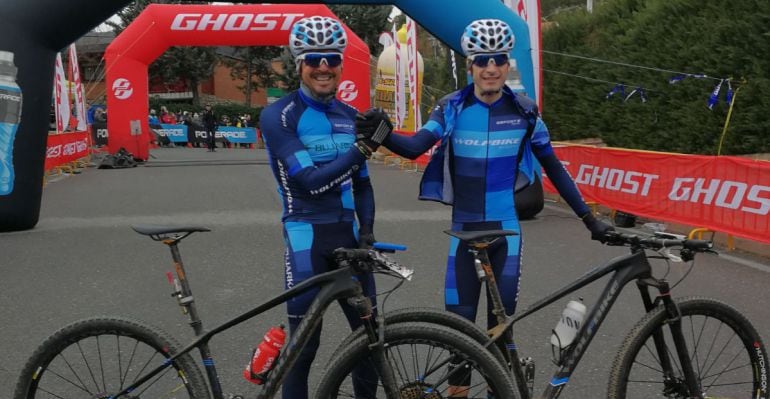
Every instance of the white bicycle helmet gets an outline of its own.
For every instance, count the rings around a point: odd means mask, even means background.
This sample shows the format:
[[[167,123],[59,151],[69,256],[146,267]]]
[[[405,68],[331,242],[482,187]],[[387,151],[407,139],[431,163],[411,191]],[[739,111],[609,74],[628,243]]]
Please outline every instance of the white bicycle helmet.
[[[347,37],[344,29],[340,23],[336,20],[328,17],[318,16],[312,16],[298,20],[293,26],[290,33],[289,42],[290,51],[295,58],[304,53],[322,50],[333,50],[342,53],[347,45]]]
[[[461,40],[461,47],[467,57],[472,57],[477,54],[484,53],[508,53],[513,49],[514,43],[514,36],[510,27],[506,22],[496,19],[480,19],[472,22],[465,28]]]

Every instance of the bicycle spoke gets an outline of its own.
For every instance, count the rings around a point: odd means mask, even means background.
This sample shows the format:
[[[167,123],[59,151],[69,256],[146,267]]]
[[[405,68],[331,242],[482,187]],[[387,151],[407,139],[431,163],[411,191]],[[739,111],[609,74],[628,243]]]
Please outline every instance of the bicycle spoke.
[[[100,389],[97,382],[90,365],[88,361],[85,357],[85,355],[80,344],[80,342],[77,342],[76,344],[81,355],[85,365],[88,370],[91,377],[96,387],[97,392],[101,390]]]
[[[66,358],[63,353],[58,355],[65,363],[80,384],[81,385],[74,384],[73,382],[73,386],[74,385],[86,392],[92,395],[94,393],[90,391],[85,383],[80,377],[78,373],[75,370],[70,363]],[[59,376],[64,379],[61,375],[54,373],[58,376]],[[70,380],[65,379],[65,380],[69,381]]]
[[[56,376],[82,391],[87,393],[92,396],[94,393],[87,389],[87,388],[83,383],[78,376],[74,371],[75,370],[70,369],[81,384],[76,383],[73,381],[65,377],[61,374],[56,371],[49,368],[45,370],[46,374],[51,373]]]
[[[116,339],[117,352],[118,374],[120,384],[118,389],[122,391],[123,390],[124,382],[123,374],[122,369],[122,363],[120,345],[120,336],[121,335],[117,334],[115,335]]]
[[[144,384],[142,389],[137,395],[132,392],[135,396],[141,397],[148,389],[154,385],[164,377],[171,370],[173,370],[173,367],[169,367],[158,375],[150,382]],[[158,398],[161,399],[170,397],[169,395],[173,394],[180,390],[185,388],[184,384],[180,380],[180,384],[175,387],[171,388],[165,395]]]
[[[129,372],[131,368],[131,364],[133,363],[133,360],[137,350],[138,344],[139,346],[139,341],[135,341],[134,346],[132,349],[128,364],[127,363],[125,373],[121,378],[121,388],[123,388],[124,383],[127,381]]]
[[[102,381],[102,385],[105,391],[107,386],[104,373],[104,366],[101,353],[101,347],[99,339],[99,336],[96,336],[97,353],[98,353],[100,369],[101,373]]]

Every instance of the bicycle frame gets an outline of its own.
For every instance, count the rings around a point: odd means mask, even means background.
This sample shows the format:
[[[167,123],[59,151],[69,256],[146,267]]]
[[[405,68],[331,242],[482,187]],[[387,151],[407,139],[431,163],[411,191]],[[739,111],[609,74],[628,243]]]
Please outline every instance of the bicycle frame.
[[[608,313],[626,284],[636,279],[646,311],[650,311],[657,305],[652,299],[647,287],[652,286],[658,289],[671,321],[669,324],[688,385],[691,392],[700,392],[696,377],[689,361],[689,357],[682,333],[678,309],[675,302],[671,299],[668,283],[651,277],[651,266],[643,249],[638,249],[627,255],[616,257],[604,265],[593,269],[577,280],[536,302],[514,317],[507,318],[504,324],[500,324],[492,329],[491,341],[506,348],[514,376],[522,399],[529,399],[533,396],[529,391],[519,361],[519,357],[513,338],[513,325],[518,321],[530,315],[581,288],[609,274],[613,273],[598,300],[589,311],[572,344],[567,348],[557,371],[539,398],[558,398]],[[669,373],[672,369],[667,352],[663,347],[662,332],[655,335],[656,348],[664,368]],[[493,279],[487,279],[488,288],[492,297],[501,295]],[[481,247],[477,259],[488,264],[486,249]]]
[[[287,372],[291,368],[312,334],[322,322],[322,316],[331,303],[342,298],[359,298],[354,304],[362,318],[370,338],[376,336],[376,323],[371,316],[371,303],[363,297],[361,285],[353,278],[353,271],[349,268],[342,268],[314,276],[244,313],[208,331],[204,331],[193,301],[190,288],[186,278],[177,242],[165,242],[170,247],[177,275],[181,286],[179,291],[175,293],[185,313],[189,313],[191,326],[195,332],[197,338],[178,352],[164,361],[163,364],[150,371],[113,397],[117,398],[129,393],[170,366],[175,359],[197,348],[201,355],[208,380],[214,399],[224,399],[220,382],[208,344],[211,338],[220,333],[243,322],[253,318],[313,288],[320,287],[319,291],[297,329],[281,352],[260,393],[257,398],[272,398],[277,392]]]

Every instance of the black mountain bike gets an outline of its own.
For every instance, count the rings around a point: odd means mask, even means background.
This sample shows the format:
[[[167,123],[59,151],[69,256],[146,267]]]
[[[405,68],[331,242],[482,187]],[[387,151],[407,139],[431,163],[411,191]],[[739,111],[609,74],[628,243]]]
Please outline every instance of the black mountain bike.
[[[498,398],[533,398],[535,366],[531,358],[520,358],[514,339],[513,324],[577,290],[611,273],[610,279],[595,305],[588,311],[572,344],[559,350],[555,357],[558,369],[539,398],[558,398],[621,291],[630,281],[635,281],[647,313],[627,335],[614,361],[608,386],[608,398],[739,398],[768,399],[767,355],[762,339],[750,322],[738,311],[723,302],[702,297],[673,299],[669,283],[663,278],[654,278],[648,258],[656,258],[679,262],[692,262],[697,253],[711,252],[711,242],[691,239],[658,232],[655,237],[644,237],[609,231],[604,239],[608,245],[630,247],[631,254],[612,259],[605,265],[595,268],[579,279],[535,303],[515,316],[506,316],[487,252],[489,245],[500,238],[519,233],[505,230],[493,231],[445,232],[467,243],[474,258],[480,281],[486,282],[498,324],[484,337],[468,332],[469,336],[484,344],[497,359],[503,359],[514,378],[518,395]],[[404,322],[416,321],[419,313],[407,310],[392,319]],[[435,318],[431,321],[455,328],[464,328],[455,318]],[[448,365],[447,360],[432,366],[436,371]],[[659,292],[654,297],[650,292],[650,286]],[[646,250],[658,251],[657,255],[648,255]],[[678,250],[679,256],[672,253],[672,249]]]
[[[337,269],[311,278],[256,307],[210,330],[205,330],[196,309],[188,279],[177,244],[192,233],[210,231],[201,227],[155,226],[135,226],[134,230],[170,247],[176,274],[173,294],[184,313],[189,315],[196,339],[183,348],[165,332],[135,320],[113,317],[89,318],[64,327],[41,344],[24,367],[14,394],[15,399],[48,398],[83,398],[96,399],[129,398],[204,398],[225,399],[208,342],[215,335],[258,315],[309,289],[321,288],[297,330],[285,345],[257,398],[272,398],[310,336],[321,323],[326,309],[334,300],[347,300],[359,313],[364,325],[339,348],[339,360],[330,363],[317,396],[323,398],[347,397],[354,394],[356,398],[445,398],[449,380],[455,373],[473,371],[471,397],[481,397],[492,391],[504,398],[513,397],[515,389],[507,371],[501,362],[477,341],[485,336],[472,325],[463,327],[477,335],[473,337],[430,321],[454,318],[436,310],[423,310],[418,314],[399,319],[397,312],[392,324],[387,321],[391,316],[375,317],[370,300],[364,296],[355,275],[370,272],[389,275],[402,279],[396,288],[413,273],[384,255],[401,247],[381,244],[372,249],[339,249],[335,251]],[[352,379],[351,375],[375,375],[347,391],[344,382]],[[463,361],[464,369],[433,368],[448,359]],[[202,375],[191,354],[194,348],[199,351],[207,378]]]

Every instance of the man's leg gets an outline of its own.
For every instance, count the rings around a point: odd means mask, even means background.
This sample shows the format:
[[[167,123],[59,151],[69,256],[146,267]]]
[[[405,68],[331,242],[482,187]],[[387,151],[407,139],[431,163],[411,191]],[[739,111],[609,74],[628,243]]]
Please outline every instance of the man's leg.
[[[318,273],[326,272],[324,259],[315,256],[313,247],[315,234],[313,225],[307,223],[287,222],[284,226],[284,238],[286,243],[285,262],[285,288],[289,289]],[[296,362],[287,374],[282,386],[282,397],[289,399],[308,399],[308,386],[307,382],[310,368],[315,357],[320,341],[321,326],[312,336],[298,357]],[[318,292],[318,289],[312,289],[288,301],[287,306],[290,336],[294,335],[307,310]]]
[[[446,310],[453,312],[475,323],[481,285],[476,274],[473,255],[468,251],[469,247],[456,238],[451,236],[445,283],[445,306]],[[468,390],[471,383],[471,373],[457,372],[449,377],[449,388],[447,392],[450,398],[464,398],[468,396]],[[453,223],[452,230],[465,230],[469,229],[469,224]],[[450,370],[456,368],[459,360],[449,362]]]

